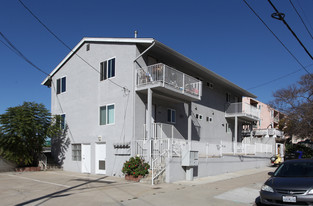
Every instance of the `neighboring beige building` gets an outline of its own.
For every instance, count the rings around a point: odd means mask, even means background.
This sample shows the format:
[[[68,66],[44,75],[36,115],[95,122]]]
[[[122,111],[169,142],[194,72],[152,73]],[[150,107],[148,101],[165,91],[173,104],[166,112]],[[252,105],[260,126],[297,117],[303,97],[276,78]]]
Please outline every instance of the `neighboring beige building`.
[[[276,154],[280,154],[284,158],[284,146],[282,141],[285,137],[283,131],[279,130],[278,125],[279,127],[279,121],[285,116],[282,113],[266,104],[259,101],[255,99],[248,97],[243,97],[241,102],[248,104],[257,108],[260,112],[260,116],[259,120],[254,122],[251,126],[251,124],[244,125],[243,130],[243,136],[245,136],[245,142],[249,141],[250,142],[256,142],[260,141],[265,142],[271,141],[275,138],[274,143],[275,141],[275,149],[273,152]]]
[[[284,115],[277,110],[264,103],[259,101],[252,98],[247,97],[243,97],[243,99],[242,101],[259,108],[260,110],[260,119],[254,127],[254,129],[265,129],[274,128],[278,129],[278,125],[279,121],[283,118]]]
[[[266,136],[270,136],[282,138],[283,136],[283,132],[279,130],[278,131],[279,122],[284,116],[284,114],[264,103],[252,98],[248,97],[243,97],[242,101],[253,106],[257,107],[260,111],[260,119],[254,123],[250,128],[250,126],[246,126],[245,130],[250,132],[253,131],[253,136],[258,137]]]

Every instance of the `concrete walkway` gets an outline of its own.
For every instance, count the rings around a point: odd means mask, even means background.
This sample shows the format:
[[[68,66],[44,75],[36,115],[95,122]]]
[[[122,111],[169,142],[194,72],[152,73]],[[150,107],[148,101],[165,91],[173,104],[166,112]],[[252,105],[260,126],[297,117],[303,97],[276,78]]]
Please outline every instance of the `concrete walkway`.
[[[265,167],[263,168],[258,168],[245,170],[235,171],[237,172],[226,173],[218,175],[211,176],[199,178],[196,178],[192,181],[179,181],[174,183],[174,184],[187,185],[191,186],[196,185],[200,185],[217,182],[220,181],[235,178],[250,175],[262,172],[266,172],[267,173],[272,171],[276,169],[277,168],[271,167]]]

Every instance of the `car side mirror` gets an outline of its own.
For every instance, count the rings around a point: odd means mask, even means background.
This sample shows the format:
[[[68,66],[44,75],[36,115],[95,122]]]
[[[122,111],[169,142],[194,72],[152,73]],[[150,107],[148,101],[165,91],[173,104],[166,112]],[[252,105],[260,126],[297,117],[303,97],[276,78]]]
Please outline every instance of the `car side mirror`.
[[[270,176],[273,176],[274,174],[274,172],[268,172],[269,177]]]

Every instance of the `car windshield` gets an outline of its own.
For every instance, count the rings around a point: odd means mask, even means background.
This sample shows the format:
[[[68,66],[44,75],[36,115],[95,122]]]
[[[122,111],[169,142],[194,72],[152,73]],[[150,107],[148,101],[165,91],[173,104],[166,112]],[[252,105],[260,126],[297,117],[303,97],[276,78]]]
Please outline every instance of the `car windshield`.
[[[288,162],[283,164],[275,171],[274,176],[275,177],[313,177],[313,162],[294,162],[290,163]]]

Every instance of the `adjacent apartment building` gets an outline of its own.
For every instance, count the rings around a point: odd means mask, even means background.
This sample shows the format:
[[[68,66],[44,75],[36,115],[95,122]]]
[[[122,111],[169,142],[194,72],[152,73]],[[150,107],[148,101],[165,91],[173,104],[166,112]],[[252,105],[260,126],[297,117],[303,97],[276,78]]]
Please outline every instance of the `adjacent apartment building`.
[[[243,144],[242,126],[260,120],[260,112],[258,108],[242,102],[242,97],[257,98],[254,95],[156,40],[151,38],[83,38],[72,51],[60,63],[42,83],[51,88],[51,112],[56,115],[60,115],[62,119],[61,128],[68,128],[67,136],[69,144],[61,144],[57,141],[52,141],[52,147],[59,147],[54,155],[63,163],[64,170],[79,172],[122,176],[121,170],[123,163],[132,156],[139,155],[149,161],[152,169],[152,181],[158,178],[162,178],[167,182],[206,176],[220,173],[261,166],[268,164],[268,159],[272,151],[272,144]]]
[[[279,121],[284,118],[284,114],[268,105],[255,99],[248,97],[243,97],[243,102],[247,103],[256,107],[259,108],[260,114],[260,119],[254,123],[249,131],[253,132],[252,135],[258,137],[266,136],[279,138],[283,138],[284,136],[283,132],[279,129]]]

